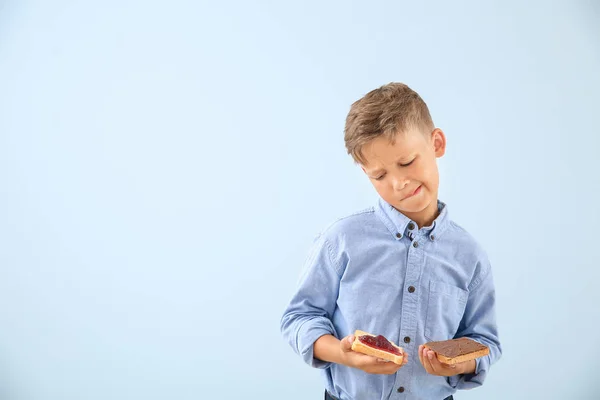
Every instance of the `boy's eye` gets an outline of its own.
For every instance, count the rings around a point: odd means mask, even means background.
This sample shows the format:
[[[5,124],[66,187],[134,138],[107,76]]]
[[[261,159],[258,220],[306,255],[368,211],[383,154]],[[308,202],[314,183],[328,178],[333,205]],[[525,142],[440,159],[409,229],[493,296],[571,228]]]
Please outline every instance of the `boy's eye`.
[[[383,174],[379,176],[374,178],[374,179],[380,181],[378,180],[382,180],[385,176],[387,174]]]
[[[409,162],[405,164],[400,164],[400,166],[405,167],[409,166],[416,160],[414,159]]]

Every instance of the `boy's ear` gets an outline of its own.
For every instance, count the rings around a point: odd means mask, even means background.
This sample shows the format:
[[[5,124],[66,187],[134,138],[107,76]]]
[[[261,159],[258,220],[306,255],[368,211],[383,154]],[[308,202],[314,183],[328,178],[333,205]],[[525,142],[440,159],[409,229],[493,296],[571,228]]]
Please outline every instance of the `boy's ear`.
[[[438,128],[435,128],[432,133],[432,138],[431,136],[432,143],[434,147],[435,154],[437,158],[441,157],[445,154],[446,146],[446,138],[442,130]]]

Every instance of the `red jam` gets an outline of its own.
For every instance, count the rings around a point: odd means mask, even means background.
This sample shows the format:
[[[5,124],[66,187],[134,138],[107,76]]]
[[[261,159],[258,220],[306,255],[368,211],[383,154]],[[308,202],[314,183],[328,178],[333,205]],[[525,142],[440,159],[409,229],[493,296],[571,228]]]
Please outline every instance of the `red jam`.
[[[394,354],[401,355],[400,351],[387,340],[384,336],[380,335],[376,336],[364,335],[358,337],[359,341],[368,346]]]

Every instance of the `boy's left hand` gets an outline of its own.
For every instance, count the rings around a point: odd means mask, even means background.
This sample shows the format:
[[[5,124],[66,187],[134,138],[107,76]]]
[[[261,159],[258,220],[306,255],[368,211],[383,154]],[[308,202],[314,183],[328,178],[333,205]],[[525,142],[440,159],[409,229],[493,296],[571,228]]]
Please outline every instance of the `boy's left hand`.
[[[419,360],[429,374],[440,376],[451,376],[463,374],[474,373],[476,365],[475,360],[472,360],[461,363],[450,365],[440,362],[437,358],[437,354],[433,351],[428,349],[421,344],[419,347]]]

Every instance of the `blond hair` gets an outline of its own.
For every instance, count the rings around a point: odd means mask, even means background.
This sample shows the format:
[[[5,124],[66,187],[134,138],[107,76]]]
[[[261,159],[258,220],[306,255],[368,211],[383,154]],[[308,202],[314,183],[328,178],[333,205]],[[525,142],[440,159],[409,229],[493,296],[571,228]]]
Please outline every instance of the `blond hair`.
[[[419,95],[405,84],[392,82],[371,91],[357,101],[352,104],[345,123],[344,138],[347,151],[357,163],[364,163],[362,149],[365,144],[380,136],[385,136],[393,143],[396,135],[401,132],[405,132],[409,129],[416,128],[428,133],[435,128],[427,106]]]

